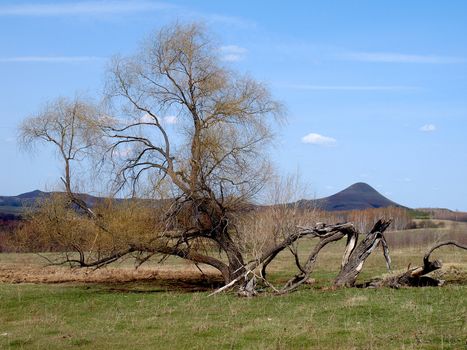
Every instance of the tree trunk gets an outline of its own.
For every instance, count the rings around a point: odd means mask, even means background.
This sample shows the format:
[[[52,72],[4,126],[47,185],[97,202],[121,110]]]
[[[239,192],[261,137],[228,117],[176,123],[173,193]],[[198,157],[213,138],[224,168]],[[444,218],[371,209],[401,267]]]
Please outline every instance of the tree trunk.
[[[228,283],[236,278],[241,275],[245,273],[245,266],[243,257],[241,251],[228,235],[224,233],[225,234],[220,234],[217,240],[219,244],[222,249],[226,254],[229,262],[229,279]]]
[[[379,220],[374,226],[373,228],[360,243],[355,249],[351,245],[355,246],[355,242],[350,236],[348,240],[346,251],[344,255],[341,271],[335,280],[334,286],[338,287],[346,286],[349,287],[353,287],[357,278],[363,267],[364,262],[377,246],[382,242],[384,254],[388,267],[390,266],[390,260],[387,245],[383,233],[392,222],[389,220]]]

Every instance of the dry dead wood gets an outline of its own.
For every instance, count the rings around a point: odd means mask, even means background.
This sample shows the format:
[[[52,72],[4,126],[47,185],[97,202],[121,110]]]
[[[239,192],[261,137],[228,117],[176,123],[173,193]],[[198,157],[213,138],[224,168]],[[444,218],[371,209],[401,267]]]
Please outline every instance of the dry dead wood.
[[[210,294],[213,295],[226,290],[240,283],[238,295],[251,297],[257,295],[256,284],[259,279],[276,294],[284,294],[295,290],[309,279],[319,254],[326,245],[347,236],[347,242],[343,257],[340,271],[334,282],[334,287],[354,287],[357,278],[363,267],[365,261],[376,248],[381,244],[388,269],[391,263],[388,246],[384,236],[385,230],[389,227],[391,220],[380,219],[366,235],[364,239],[358,242],[360,233],[355,229],[352,223],[348,223],[333,225],[317,224],[313,227],[298,227],[297,231],[289,236],[282,242],[263,254],[261,258],[245,265],[245,272],[227,285]],[[279,253],[304,236],[316,237],[320,240],[310,253],[304,265],[299,260],[297,250],[291,249],[299,272],[293,277],[281,288],[276,288],[267,281],[265,272],[267,266]],[[431,254],[437,249],[444,246],[451,245],[467,250],[467,246],[462,245],[454,241],[447,241],[436,244],[423,257],[423,266],[410,269],[402,274],[382,280],[373,280],[364,284],[358,285],[358,287],[386,287],[398,288],[404,286],[439,286],[444,282],[425,275],[441,268],[442,264],[439,260],[430,260]],[[259,269],[260,273],[254,272]]]
[[[382,242],[384,255],[389,269],[390,265],[390,260],[388,247],[383,234],[392,221],[380,219],[372,229],[361,242],[357,247],[358,239],[360,234],[351,223],[342,224],[335,230],[330,232],[324,233],[317,232],[314,236],[319,238],[320,242],[316,245],[308,257],[304,266],[301,266],[296,255],[295,260],[300,272],[286,283],[279,293],[286,293],[294,290],[309,279],[320,252],[329,243],[337,241],[347,236],[347,242],[341,265],[341,270],[335,281],[335,287],[348,286],[353,286],[357,277],[361,270],[365,261],[375,248]]]
[[[384,286],[393,288],[408,287],[437,286],[443,285],[444,281],[442,280],[427,276],[426,275],[441,268],[443,263],[439,260],[430,261],[431,254],[437,249],[444,246],[451,245],[462,249],[467,250],[467,246],[462,245],[455,241],[450,240],[448,241],[441,242],[435,245],[424,255],[423,262],[423,266],[412,268],[401,274],[387,278],[387,279],[371,281],[364,285],[364,287],[380,287]]]
[[[239,295],[248,297],[256,295],[255,287],[257,279],[260,279],[277,293],[285,293],[294,290],[301,284],[306,281],[313,268],[316,257],[322,247],[329,243],[340,239],[350,232],[355,231],[353,224],[349,223],[330,225],[319,223],[312,227],[297,227],[297,230],[275,246],[266,251],[257,259],[253,260],[242,266],[243,273],[226,285],[210,294],[214,295],[218,293],[229,289],[240,284],[239,291]],[[271,261],[282,251],[301,238],[306,236],[319,237],[321,240],[320,244],[321,248],[313,251],[309,257],[305,266],[302,270],[306,268],[308,272],[303,276],[300,275],[293,278],[293,282],[289,283],[280,290],[272,286],[266,279],[266,268]],[[259,276],[253,272],[257,269],[260,270]]]
[[[213,295],[237,285],[242,281],[239,290],[239,296],[253,296],[257,293],[255,289],[257,280],[261,280],[267,286],[273,289],[275,294],[284,294],[296,290],[299,286],[307,281],[312,273],[319,254],[326,245],[339,240],[347,236],[347,242],[341,266],[341,270],[336,280],[336,286],[353,286],[365,260],[381,242],[388,267],[390,263],[389,252],[383,233],[390,224],[390,220],[379,220],[361,243],[357,246],[359,234],[352,223],[329,225],[319,223],[312,227],[297,227],[297,231],[290,235],[274,247],[264,253],[259,259],[252,261],[245,265],[243,269],[245,272],[230,283],[210,295]],[[266,278],[266,267],[280,252],[289,247],[294,243],[305,236],[318,238],[319,242],[310,253],[304,265],[301,264],[296,250],[291,249],[299,272],[284,284],[283,288],[276,288],[269,283]],[[259,274],[254,273],[259,268]]]
[[[390,259],[388,246],[383,233],[389,226],[392,220],[386,220],[380,219],[357,247],[358,232],[354,232],[348,236],[348,240],[343,259],[341,270],[335,281],[335,286],[340,287],[345,286],[350,287],[354,286],[357,277],[363,267],[364,262],[369,256],[378,246],[381,242],[383,249],[383,253],[389,270],[391,261]]]

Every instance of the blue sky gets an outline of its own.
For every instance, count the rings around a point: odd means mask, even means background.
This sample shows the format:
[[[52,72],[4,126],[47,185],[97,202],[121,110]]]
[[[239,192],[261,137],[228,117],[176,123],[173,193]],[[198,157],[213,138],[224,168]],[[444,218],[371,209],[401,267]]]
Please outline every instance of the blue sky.
[[[237,69],[267,83],[277,98],[286,104],[289,122],[278,131],[280,135],[272,155],[274,161],[283,173],[299,171],[311,190],[311,196],[322,197],[336,192],[357,181],[365,181],[393,200],[411,207],[445,207],[467,211],[467,1],[298,1],[294,2],[264,1],[178,1],[162,2],[138,0],[134,1],[17,1],[1,0],[0,5],[0,151],[0,195],[10,195],[54,186],[60,174],[60,168],[50,149],[44,148],[32,156],[20,151],[16,143],[16,127],[21,120],[38,110],[43,103],[58,96],[74,96],[77,92],[96,96],[102,87],[107,59],[116,54],[131,54],[151,31],[174,21],[204,21],[219,39],[223,59]]]

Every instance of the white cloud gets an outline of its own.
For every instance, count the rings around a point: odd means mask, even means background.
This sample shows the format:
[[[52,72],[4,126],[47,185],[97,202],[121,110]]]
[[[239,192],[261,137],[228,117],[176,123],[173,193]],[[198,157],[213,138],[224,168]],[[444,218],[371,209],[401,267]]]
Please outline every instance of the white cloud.
[[[403,178],[399,179],[400,182],[405,182],[407,183],[412,182],[412,179],[408,177]]]
[[[439,64],[460,63],[465,62],[465,58],[445,56],[429,55],[407,54],[401,53],[379,52],[352,52],[344,54],[341,58],[348,60],[364,62],[385,63],[414,63],[435,64]]]
[[[163,118],[163,122],[170,125],[172,124],[176,124],[177,122],[177,117],[175,116],[166,116],[164,117]]]
[[[0,5],[0,16],[53,16],[88,15],[121,14],[125,14],[139,12],[146,12],[178,8],[178,6],[162,2],[146,1],[141,1],[77,1],[65,3],[26,3],[11,5]]]
[[[420,126],[420,131],[427,132],[434,132],[436,130],[436,126],[433,124],[426,124],[421,127]]]
[[[0,57],[0,63],[73,63],[95,61],[103,60],[106,59],[102,57],[90,56],[18,56],[16,57]]]
[[[139,120],[139,122],[144,123],[153,123],[154,121],[153,117],[146,113],[146,114],[143,115]]]
[[[246,29],[251,29],[256,27],[256,22],[243,18],[213,13],[207,13],[191,12],[191,15],[195,17],[202,17],[205,21],[213,23],[217,23],[230,26]]]
[[[119,158],[126,158],[130,157],[133,153],[134,152],[134,148],[131,146],[123,146],[113,151],[113,156]]]
[[[325,136],[315,133],[310,133],[301,138],[301,140],[303,143],[326,146],[335,145],[337,141],[334,138]]]
[[[230,62],[237,62],[242,60],[246,57],[247,49],[236,45],[225,45],[227,46],[222,46],[220,47],[221,57],[222,60]]]
[[[327,91],[325,90],[334,91],[387,91],[410,90],[415,90],[419,88],[412,86],[383,85],[322,85],[300,84],[280,84],[279,87],[301,90],[308,90]]]
[[[168,115],[170,116],[160,117],[157,118],[161,121],[159,122],[169,125],[178,123],[177,122],[177,117],[172,115]],[[154,120],[152,116],[146,113],[139,119],[139,122],[144,123],[154,123]]]

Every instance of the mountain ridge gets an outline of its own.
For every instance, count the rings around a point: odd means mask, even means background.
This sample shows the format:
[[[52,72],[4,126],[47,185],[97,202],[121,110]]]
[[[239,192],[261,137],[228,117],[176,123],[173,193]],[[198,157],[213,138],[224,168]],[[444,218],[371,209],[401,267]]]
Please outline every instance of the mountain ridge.
[[[405,207],[385,197],[367,183],[358,182],[330,196],[318,199],[306,200],[306,198],[295,203],[302,208],[318,208],[327,211],[336,211],[359,210],[374,208],[381,208],[393,206],[405,208]],[[37,190],[20,194],[16,196],[0,196],[0,214],[7,214],[20,216],[25,207],[29,207],[35,203],[38,199],[46,198],[56,192],[45,192]],[[83,193],[78,195],[91,206],[103,199],[102,197],[98,197]]]
[[[362,182],[357,182],[342,190],[330,196],[318,199],[308,200],[302,200],[298,201],[298,205],[303,208],[309,208],[313,207],[327,211],[337,211],[360,210],[375,208],[396,207],[407,208],[387,198],[381,194],[375,189],[366,183]]]

